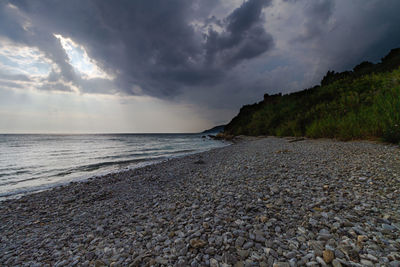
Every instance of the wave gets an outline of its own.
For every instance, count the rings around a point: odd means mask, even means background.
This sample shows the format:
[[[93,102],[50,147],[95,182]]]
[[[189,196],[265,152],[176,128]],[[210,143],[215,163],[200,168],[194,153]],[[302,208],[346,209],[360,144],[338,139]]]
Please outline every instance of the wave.
[[[52,152],[48,155],[51,156],[60,156],[75,155],[73,156],[78,155],[83,155],[88,153],[90,152],[82,151],[78,152],[71,150],[67,151],[69,152],[65,151],[64,152],[60,151]]]
[[[129,165],[135,163],[139,163],[143,162],[161,160],[166,158],[164,157],[158,157],[156,158],[150,158],[136,159],[117,161],[112,161],[102,162],[91,164],[83,165],[73,168],[61,170],[60,169],[54,173],[46,176],[40,175],[42,176],[37,176],[25,179],[9,181],[4,183],[0,183],[1,186],[8,185],[15,185],[19,183],[35,180],[39,180],[54,177],[64,177],[75,173],[77,174],[87,172],[91,172],[109,166],[114,166]],[[47,171],[41,172],[41,174],[54,172],[54,170],[45,170]]]
[[[134,159],[115,161],[108,161],[91,164],[80,166],[76,168],[72,169],[72,171],[90,171],[99,169],[103,167],[115,165],[127,165],[135,163],[145,162],[148,161],[164,159],[166,157],[155,157],[151,158],[146,158]]]
[[[0,173],[0,177],[5,177],[9,176],[13,177],[11,176],[26,174],[31,173],[31,171],[29,170],[16,170],[18,171],[4,172]]]
[[[42,186],[51,187],[61,183],[65,183],[70,181],[86,179],[94,175],[101,175],[135,168],[170,158],[177,157],[199,151],[203,151],[220,145],[213,141],[206,142],[197,135],[165,134],[143,134],[101,135],[21,135],[0,136],[0,151],[4,152],[0,157],[0,198],[15,195],[18,190],[31,192]],[[23,149],[10,147],[10,146],[23,147]]]
[[[191,149],[183,149],[185,150],[181,150],[168,152],[168,154],[176,154],[189,153],[194,152],[199,150]]]

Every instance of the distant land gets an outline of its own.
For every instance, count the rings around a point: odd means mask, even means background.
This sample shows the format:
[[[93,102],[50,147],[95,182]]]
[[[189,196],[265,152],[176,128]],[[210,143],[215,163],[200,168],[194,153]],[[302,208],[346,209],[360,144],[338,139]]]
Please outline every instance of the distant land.
[[[338,73],[334,71],[328,71],[321,81],[320,85],[300,91],[284,95],[280,94],[270,95],[266,94],[261,102],[250,105],[246,105],[241,108],[239,114],[224,128],[224,135],[245,135],[304,136],[314,138],[336,138],[342,140],[367,139],[378,139],[394,143],[400,143],[400,48],[392,50],[376,64],[365,61],[355,67],[351,70]]]
[[[216,126],[210,129],[206,130],[200,133],[205,134],[209,134],[213,133],[214,134],[219,133],[224,131],[225,125],[220,125]]]

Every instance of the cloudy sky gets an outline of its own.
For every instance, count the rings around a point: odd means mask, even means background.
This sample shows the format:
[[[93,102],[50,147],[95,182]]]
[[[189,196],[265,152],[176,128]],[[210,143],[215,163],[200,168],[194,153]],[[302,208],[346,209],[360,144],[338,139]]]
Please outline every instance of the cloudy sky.
[[[0,0],[0,132],[64,133],[91,132],[194,132],[229,121],[243,105],[261,100],[264,93],[293,92],[319,83],[325,72],[331,69],[340,71],[350,68],[364,60],[377,61],[395,47],[400,47],[400,0],[157,0],[135,1],[67,0]]]

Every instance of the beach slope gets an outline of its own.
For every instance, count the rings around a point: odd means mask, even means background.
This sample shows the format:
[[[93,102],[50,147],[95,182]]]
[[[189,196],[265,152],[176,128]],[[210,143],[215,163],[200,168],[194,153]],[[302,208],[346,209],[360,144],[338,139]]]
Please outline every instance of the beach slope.
[[[293,140],[269,137],[265,138],[247,138],[233,145],[168,161],[136,170],[94,178],[86,182],[80,182],[0,203],[0,266],[188,266],[315,266],[327,264],[355,266],[400,266],[400,150],[396,146],[366,142],[340,142],[329,140]]]

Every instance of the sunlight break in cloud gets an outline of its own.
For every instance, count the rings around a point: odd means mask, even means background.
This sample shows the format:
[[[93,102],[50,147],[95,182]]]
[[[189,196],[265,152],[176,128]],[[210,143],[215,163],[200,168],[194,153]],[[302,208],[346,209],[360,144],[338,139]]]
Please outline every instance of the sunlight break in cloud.
[[[84,47],[76,43],[72,40],[59,34],[54,34],[55,37],[60,40],[62,46],[66,52],[69,58],[69,63],[87,79],[99,78],[112,80],[113,77],[106,73],[99,67],[97,65],[95,61],[89,57]]]
[[[7,42],[6,40],[0,40],[0,68],[5,72],[11,74],[20,74],[36,76],[41,76],[43,77],[48,75],[51,69],[52,62],[46,58],[44,54],[37,47],[20,46],[14,43]]]

